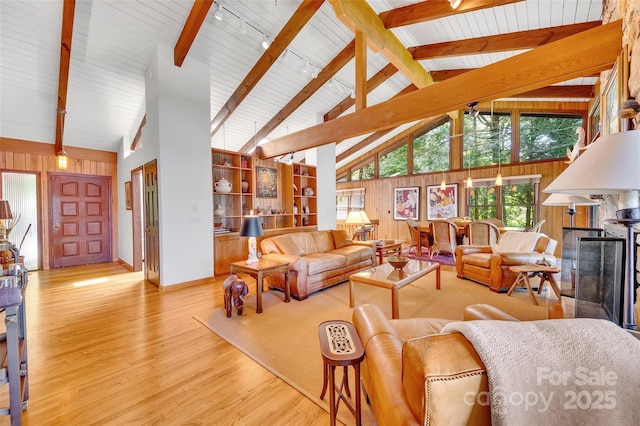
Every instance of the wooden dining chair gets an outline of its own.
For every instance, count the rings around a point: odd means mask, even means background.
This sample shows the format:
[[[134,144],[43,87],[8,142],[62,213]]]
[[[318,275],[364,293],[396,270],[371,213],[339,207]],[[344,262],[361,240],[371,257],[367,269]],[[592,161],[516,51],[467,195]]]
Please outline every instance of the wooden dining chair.
[[[430,245],[428,233],[424,231],[421,231],[418,222],[412,219],[407,219],[406,221],[410,232],[410,244],[409,251],[411,251],[411,248],[415,246],[416,248],[416,252],[420,257],[422,254],[422,248],[426,246],[428,254],[430,250]]]
[[[430,252],[431,252],[431,259],[434,254],[438,254],[441,252],[451,253],[455,262],[455,251],[457,244],[457,226],[452,221],[446,220],[434,220],[429,224],[433,240]]]

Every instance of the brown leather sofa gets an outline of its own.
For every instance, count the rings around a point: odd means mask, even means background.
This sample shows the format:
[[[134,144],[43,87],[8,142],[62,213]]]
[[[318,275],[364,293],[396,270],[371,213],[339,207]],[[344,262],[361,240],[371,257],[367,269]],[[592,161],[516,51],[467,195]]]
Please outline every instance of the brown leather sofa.
[[[545,260],[554,266],[557,260],[554,253],[558,242],[541,233],[508,231],[501,235],[498,245],[490,246],[481,246],[461,245],[456,248],[456,267],[457,277],[463,279],[469,279],[489,286],[491,291],[500,292],[507,292],[512,285],[518,274],[510,270],[511,266],[530,264],[534,264],[538,261]]]
[[[306,299],[310,293],[348,280],[351,274],[375,265],[375,252],[372,241],[352,241],[348,236],[345,230],[327,230],[284,234],[266,238],[260,242],[263,258],[289,262],[290,271],[289,275],[291,296],[298,300]],[[266,286],[284,289],[284,274],[276,273],[265,278]]]
[[[468,399],[465,395],[476,395],[480,392],[488,392],[488,381],[485,367],[470,342],[459,333],[439,334],[443,326],[454,320],[421,318],[389,320],[379,307],[367,304],[356,307],[353,314],[353,323],[364,346],[366,355],[361,368],[362,382],[378,424],[383,425],[487,425],[491,423],[490,407]],[[479,304],[465,308],[464,320],[491,319],[517,321],[517,319],[489,305]]]

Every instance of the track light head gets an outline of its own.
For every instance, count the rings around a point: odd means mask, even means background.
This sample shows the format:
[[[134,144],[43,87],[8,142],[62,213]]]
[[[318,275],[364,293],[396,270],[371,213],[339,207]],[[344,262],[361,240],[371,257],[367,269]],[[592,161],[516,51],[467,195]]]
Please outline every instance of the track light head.
[[[264,33],[263,39],[261,43],[261,45],[263,48],[265,50],[269,48],[271,41],[270,43],[269,37],[265,34]]]
[[[220,0],[217,4],[217,7],[215,12],[214,13],[214,17],[218,20],[222,21],[224,19],[224,15],[222,10],[221,7],[221,2]]]

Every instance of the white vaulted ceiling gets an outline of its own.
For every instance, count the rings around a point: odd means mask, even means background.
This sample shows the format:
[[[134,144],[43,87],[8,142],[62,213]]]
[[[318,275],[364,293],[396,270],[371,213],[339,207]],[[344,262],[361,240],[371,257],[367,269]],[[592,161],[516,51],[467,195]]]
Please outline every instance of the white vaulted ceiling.
[[[159,44],[174,48],[194,4],[194,0],[77,0],[73,28],[63,145],[117,152],[123,143],[128,146],[134,137],[145,114],[145,73],[154,48]],[[0,136],[53,144],[55,140],[63,0],[37,1],[0,0]],[[320,71],[354,39],[354,33],[338,19],[330,2],[326,0],[289,45],[289,53],[275,62],[212,138],[212,146],[238,151],[255,137],[255,133],[276,116],[312,79],[313,69]],[[222,0],[223,21],[214,17],[217,2],[211,7],[186,57],[210,64],[211,119],[216,116],[254,66],[266,52],[259,46],[264,33],[274,39],[300,6],[302,0]],[[526,0],[399,27],[391,29],[406,48],[601,20],[602,2],[594,0]],[[355,84],[355,60],[351,59],[333,78],[308,98],[266,136],[271,139],[312,126],[349,95]],[[419,60],[427,71],[437,71],[479,68],[517,54],[523,50],[468,54]],[[388,101],[411,83],[405,76],[398,72],[368,94],[367,105]],[[419,2],[399,0],[369,0],[368,4],[377,14]],[[384,55],[368,50],[367,77],[371,78],[389,64]],[[337,154],[342,153],[363,139],[366,135],[338,143]],[[562,83],[568,85],[593,85],[596,80],[592,75]],[[380,143],[409,126],[405,125],[389,133]],[[245,35],[239,31],[243,20],[247,23]],[[361,151],[337,164],[344,164]],[[301,71],[307,61],[308,72]],[[587,101],[584,97],[570,100]]]

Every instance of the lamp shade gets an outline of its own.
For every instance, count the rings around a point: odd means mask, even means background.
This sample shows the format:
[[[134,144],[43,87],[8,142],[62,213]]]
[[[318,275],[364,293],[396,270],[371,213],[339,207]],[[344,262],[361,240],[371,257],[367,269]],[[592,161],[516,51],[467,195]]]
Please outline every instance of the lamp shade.
[[[349,212],[348,216],[345,221],[345,224],[369,224],[371,223],[364,210],[355,211],[353,210]]]
[[[554,180],[543,192],[550,193],[589,194],[614,194],[627,191],[640,190],[640,130],[633,130],[600,137],[593,143]]]
[[[261,224],[256,216],[246,216],[244,219],[239,232],[239,235],[243,237],[256,237],[263,236],[263,232]]]
[[[9,203],[7,200],[0,200],[0,220],[8,219],[12,219],[13,218]]]
[[[576,206],[599,205],[599,201],[588,198],[580,195],[570,194],[552,193],[542,204],[546,206],[567,206],[571,207]]]

